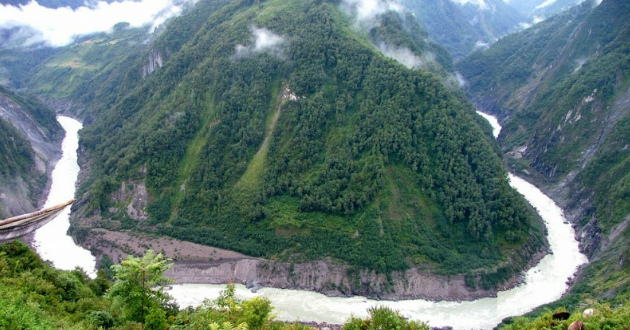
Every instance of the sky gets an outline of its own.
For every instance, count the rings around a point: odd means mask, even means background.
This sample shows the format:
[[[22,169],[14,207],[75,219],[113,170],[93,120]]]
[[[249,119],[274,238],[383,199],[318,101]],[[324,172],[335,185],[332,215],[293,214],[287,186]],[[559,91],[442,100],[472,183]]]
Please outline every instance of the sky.
[[[194,4],[197,0],[141,0],[109,3],[102,1],[88,7],[81,7],[75,10],[68,7],[56,9],[46,8],[33,1],[21,7],[16,7],[0,4],[0,30],[11,30],[10,37],[0,34],[0,38],[4,37],[3,45],[12,47],[21,46],[44,45],[56,47],[70,44],[79,36],[100,32],[109,32],[116,23],[127,22],[132,27],[147,26],[147,30],[151,32],[169,18],[181,14],[185,5]],[[342,7],[347,11],[353,13],[356,22],[364,28],[368,28],[377,23],[374,18],[388,10],[403,11],[402,0],[342,0]],[[487,0],[450,0],[462,4],[475,4],[482,8],[487,7]],[[534,0],[541,7],[549,5],[558,0]],[[533,0],[502,0],[511,3]]]
[[[127,22],[132,27],[147,26],[148,31],[151,31],[171,17],[180,15],[185,5],[196,2],[196,0],[142,0],[107,3],[102,1],[91,7],[81,7],[75,10],[68,7],[53,9],[44,7],[33,1],[23,6],[17,7],[6,5],[0,5],[0,29],[13,29],[12,37],[18,43],[25,46],[40,44],[51,46],[63,46],[69,44],[78,36],[99,32],[109,32],[116,23]]]

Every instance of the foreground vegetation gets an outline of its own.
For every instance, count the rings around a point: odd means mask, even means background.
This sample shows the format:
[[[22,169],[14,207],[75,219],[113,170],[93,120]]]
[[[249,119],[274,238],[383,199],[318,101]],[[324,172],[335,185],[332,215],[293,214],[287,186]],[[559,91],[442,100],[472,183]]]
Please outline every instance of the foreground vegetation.
[[[290,330],[311,329],[307,326],[274,321],[273,308],[268,299],[257,297],[250,300],[242,300],[235,298],[233,285],[228,285],[216,300],[206,301],[199,307],[180,310],[164,289],[171,281],[162,274],[170,267],[170,262],[161,255],[155,255],[150,251],[143,257],[129,257],[120,264],[112,266],[114,277],[112,282],[102,269],[93,281],[81,270],[65,271],[54,269],[20,241],[0,245],[0,330],[41,329],[83,329],[87,330],[106,329],[131,330],[136,329],[159,330],[167,329],[190,330],[248,330]],[[396,312],[385,308],[370,309],[371,318],[365,319],[352,318],[344,327],[349,330],[395,329],[406,330],[429,330],[425,324],[406,320]]]
[[[554,314],[566,312],[566,309],[560,308],[554,311],[547,310],[541,315],[535,318],[519,317],[514,318],[504,325],[498,328],[504,330],[541,330],[546,329],[555,330],[566,329],[575,322],[579,321],[583,323],[586,329],[619,330],[625,330],[630,329],[630,304],[626,303],[615,307],[605,304],[596,304],[592,306],[593,314],[589,315],[588,311],[583,314],[584,308],[575,310],[567,320],[554,319]]]
[[[12,242],[0,246],[0,330],[35,329],[108,329],[129,330],[133,329],[222,330],[306,330],[311,328],[300,324],[275,321],[273,308],[267,298],[257,297],[250,300],[241,300],[235,297],[234,285],[228,285],[216,300],[208,300],[198,307],[180,310],[164,290],[171,280],[163,276],[163,272],[170,267],[170,261],[149,251],[142,257],[129,257],[120,264],[112,266],[113,279],[108,279],[105,271],[100,271],[95,279],[90,279],[81,270],[67,271],[57,270],[41,260],[38,255],[21,242]],[[627,301],[618,301],[614,306],[585,299],[588,303],[574,309],[573,315],[566,321],[553,320],[552,314],[567,310],[559,306],[553,313],[547,308],[534,317],[518,317],[507,320],[501,327],[507,330],[536,329],[564,329],[575,320],[582,320],[588,329],[627,330],[630,324],[630,305]],[[366,319],[352,317],[343,326],[343,330],[430,330],[426,323],[407,320],[388,308],[374,308],[369,310],[370,317]],[[581,313],[588,307],[595,311],[592,316],[585,316]]]

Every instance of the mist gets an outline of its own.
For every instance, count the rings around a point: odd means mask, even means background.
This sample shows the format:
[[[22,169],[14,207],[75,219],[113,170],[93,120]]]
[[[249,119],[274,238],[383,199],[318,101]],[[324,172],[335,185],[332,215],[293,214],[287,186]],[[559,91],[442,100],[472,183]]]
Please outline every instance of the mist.
[[[368,28],[370,28],[376,24],[378,16],[388,11],[402,12],[405,8],[399,2],[398,0],[343,0],[340,7],[353,18],[355,22],[355,25],[359,25]]]
[[[286,37],[278,35],[271,31],[265,28],[259,28],[251,25],[250,29],[252,33],[252,44],[247,46],[240,44],[236,46],[236,51],[232,59],[238,59],[253,56],[260,53],[269,53],[283,59],[284,55],[283,47],[286,42]]]
[[[3,43],[12,47],[42,45],[56,47],[68,45],[81,36],[101,32],[109,32],[116,23],[124,22],[129,23],[130,27],[147,27],[148,32],[152,32],[169,18],[179,15],[185,7],[194,4],[196,0],[179,1],[175,0],[144,0],[140,1],[129,1],[108,3],[103,1],[92,4],[88,7],[80,7],[75,10],[69,7],[55,9],[44,7],[33,1],[25,5],[18,7],[7,5],[0,5],[0,30],[10,30],[10,37]]]
[[[481,9],[487,9],[489,8],[487,4],[486,4],[484,0],[451,0],[451,1],[459,4],[462,5],[470,4],[478,6]]]
[[[407,48],[395,47],[385,43],[379,43],[378,48],[382,54],[393,59],[397,61],[405,66],[410,69],[419,68],[423,67],[427,64],[427,60],[420,57]]]

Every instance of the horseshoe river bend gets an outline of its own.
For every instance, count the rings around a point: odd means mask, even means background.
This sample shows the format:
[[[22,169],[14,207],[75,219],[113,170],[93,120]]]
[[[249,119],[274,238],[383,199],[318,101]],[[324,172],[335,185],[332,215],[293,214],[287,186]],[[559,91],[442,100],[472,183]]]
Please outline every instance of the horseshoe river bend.
[[[366,316],[368,308],[374,306],[386,306],[399,311],[405,317],[428,322],[432,327],[450,326],[456,329],[491,329],[507,317],[526,313],[539,306],[559,299],[568,287],[566,280],[573,276],[579,266],[587,262],[586,256],[579,252],[574,230],[567,222],[561,209],[548,197],[530,183],[510,173],[510,183],[537,211],[545,222],[549,247],[552,253],[545,256],[539,263],[524,274],[524,282],[511,289],[499,292],[497,297],[462,302],[417,300],[379,301],[357,296],[349,298],[329,297],[309,291],[263,288],[254,293],[240,285],[236,285],[237,297],[244,298],[263,296],[268,297],[276,309],[278,319],[289,321],[295,320],[334,323],[343,323],[352,315],[360,317]],[[42,258],[51,261],[55,267],[68,270],[80,267],[93,277],[95,273],[95,258],[88,251],[77,245],[67,234],[70,213],[69,209],[35,233],[34,246]],[[61,115],[57,118],[67,133],[62,145],[63,154],[52,174],[52,186],[46,205],[52,205],[61,200],[66,200],[74,197],[79,168],[77,164],[78,132],[82,126],[79,121]],[[193,284],[174,284],[169,292],[182,307],[199,305],[206,298],[216,298],[225,285]],[[478,113],[491,122],[495,137],[499,134],[501,128],[494,116]]]

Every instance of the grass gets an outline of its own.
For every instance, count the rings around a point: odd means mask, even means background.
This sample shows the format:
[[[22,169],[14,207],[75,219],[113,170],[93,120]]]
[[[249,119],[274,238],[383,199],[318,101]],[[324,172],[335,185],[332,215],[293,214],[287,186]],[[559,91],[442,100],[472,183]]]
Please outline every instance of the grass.
[[[185,187],[188,178],[192,177],[193,172],[196,168],[201,158],[201,154],[205,145],[208,140],[208,133],[213,127],[220,123],[220,121],[217,117],[217,113],[216,109],[213,105],[214,103],[212,95],[206,95],[207,100],[205,110],[202,115],[203,127],[196,134],[192,141],[188,145],[185,156],[181,162],[180,167],[178,171],[179,175],[176,181],[176,187]],[[178,208],[177,208],[184,196],[184,189],[175,189],[175,195],[173,199],[173,206],[170,218],[171,220],[177,218]]]
[[[540,316],[533,318],[520,317],[513,319],[513,323],[499,328],[505,330],[517,330],[526,329],[531,330],[554,329],[567,329],[570,324],[576,321],[580,321],[584,323],[586,329],[626,330],[630,329],[630,304],[626,303],[614,308],[606,304],[594,304],[588,308],[592,308],[594,312],[592,316],[584,316],[583,311],[588,307],[583,307],[578,309],[573,312],[569,319],[564,321],[553,319],[553,313],[567,310],[560,308],[553,312],[549,310]]]
[[[279,97],[281,88],[276,80],[273,85],[270,109],[273,109],[268,114],[265,123],[265,136],[262,144],[259,149],[250,162],[245,172],[235,186],[235,190],[236,196],[249,201],[254,200],[256,192],[260,191],[263,184],[263,177],[265,165],[271,139],[284,102]]]

